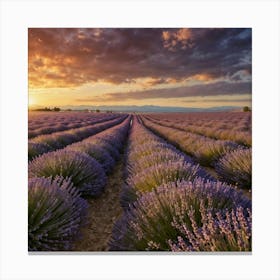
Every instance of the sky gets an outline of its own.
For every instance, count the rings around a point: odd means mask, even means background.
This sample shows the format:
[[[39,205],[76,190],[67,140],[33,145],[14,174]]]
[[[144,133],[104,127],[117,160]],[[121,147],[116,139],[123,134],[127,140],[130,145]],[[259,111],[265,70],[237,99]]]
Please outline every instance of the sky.
[[[114,105],[144,105],[204,108],[222,106],[251,106],[252,84],[252,38],[251,29],[239,28],[128,28],[29,28],[28,35],[28,68],[29,90],[29,106],[48,106],[85,105],[89,106]]]

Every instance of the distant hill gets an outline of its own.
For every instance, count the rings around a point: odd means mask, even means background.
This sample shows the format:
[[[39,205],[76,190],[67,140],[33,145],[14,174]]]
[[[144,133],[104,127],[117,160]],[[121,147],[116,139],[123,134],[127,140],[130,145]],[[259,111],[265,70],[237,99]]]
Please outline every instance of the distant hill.
[[[87,110],[85,109],[92,110],[108,111],[121,112],[207,112],[228,111],[238,111],[242,110],[242,107],[232,106],[213,107],[209,108],[197,108],[175,107],[165,107],[149,105],[141,106],[90,106],[86,105],[74,106],[70,105],[68,106],[59,106],[60,108],[64,110],[68,109],[77,110]]]

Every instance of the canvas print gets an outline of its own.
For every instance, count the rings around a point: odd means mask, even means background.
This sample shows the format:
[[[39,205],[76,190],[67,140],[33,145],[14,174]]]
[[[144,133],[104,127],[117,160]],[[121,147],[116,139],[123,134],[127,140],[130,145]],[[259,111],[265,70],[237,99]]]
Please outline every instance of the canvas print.
[[[91,252],[109,251],[127,252],[252,252],[252,31],[248,28],[28,28],[28,81],[29,85],[28,124],[28,252],[52,251]]]

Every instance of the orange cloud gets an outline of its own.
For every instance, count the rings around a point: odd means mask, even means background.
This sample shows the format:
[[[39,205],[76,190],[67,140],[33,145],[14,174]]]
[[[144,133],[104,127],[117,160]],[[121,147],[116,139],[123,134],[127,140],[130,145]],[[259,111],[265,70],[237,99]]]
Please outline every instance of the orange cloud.
[[[175,29],[143,28],[106,28],[102,29],[90,28],[30,28],[28,34],[29,89],[44,88],[60,88],[79,87],[89,84],[94,85],[99,82],[111,84],[112,87],[121,85],[130,86],[135,85],[135,88],[156,87],[164,87],[164,85],[179,83],[192,79],[202,83],[214,79],[224,79],[230,77],[237,81],[246,81],[250,79],[250,75],[244,75],[251,70],[251,29],[191,29],[187,28]]]
[[[185,29],[180,29],[175,33],[175,37],[176,37],[178,41],[186,41],[192,38],[192,34],[190,30],[191,29],[189,29],[183,28]]]
[[[188,79],[193,80],[205,82],[211,81],[215,79],[216,78],[208,74],[197,74],[195,75],[194,75],[188,78]]]
[[[175,51],[176,50],[176,46],[184,50],[188,48],[192,48],[194,46],[192,33],[190,29],[186,28],[183,28],[176,31],[163,31],[162,34],[162,38],[164,42],[164,48],[166,48],[171,51]]]

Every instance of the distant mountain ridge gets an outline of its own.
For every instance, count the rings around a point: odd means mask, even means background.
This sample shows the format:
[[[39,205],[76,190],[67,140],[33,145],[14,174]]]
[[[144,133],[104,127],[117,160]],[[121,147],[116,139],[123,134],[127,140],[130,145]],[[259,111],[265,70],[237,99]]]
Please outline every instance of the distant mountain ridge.
[[[138,106],[97,106],[81,105],[77,106],[73,105],[69,105],[65,106],[60,106],[61,109],[65,110],[69,109],[76,110],[87,110],[85,109],[92,110],[108,111],[123,112],[205,112],[226,111],[239,111],[244,107],[232,106],[223,106],[219,107],[203,108],[197,108],[175,107],[166,107],[150,105]]]

